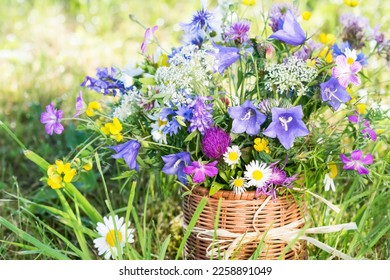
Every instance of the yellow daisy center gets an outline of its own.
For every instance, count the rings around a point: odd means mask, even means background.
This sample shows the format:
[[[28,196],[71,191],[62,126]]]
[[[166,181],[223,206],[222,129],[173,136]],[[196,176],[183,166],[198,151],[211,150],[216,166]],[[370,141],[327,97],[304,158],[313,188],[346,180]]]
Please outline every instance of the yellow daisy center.
[[[263,173],[259,170],[255,170],[254,172],[253,170],[252,176],[254,180],[258,181],[262,179],[263,175]]]
[[[239,179],[235,179],[233,183],[234,187],[239,187],[237,188],[242,187],[243,187],[244,183],[244,180],[241,178],[237,178]]]
[[[238,159],[238,155],[235,151],[231,151],[233,152],[230,152],[228,156],[229,160],[234,161],[236,161]]]
[[[354,59],[352,57],[348,57],[347,59],[347,63],[350,65],[352,65],[354,63]]]
[[[122,235],[120,231],[111,230],[107,233],[106,237],[106,241],[111,247],[115,247],[116,236],[117,238],[118,236],[119,242],[118,240],[119,244],[122,240]]]

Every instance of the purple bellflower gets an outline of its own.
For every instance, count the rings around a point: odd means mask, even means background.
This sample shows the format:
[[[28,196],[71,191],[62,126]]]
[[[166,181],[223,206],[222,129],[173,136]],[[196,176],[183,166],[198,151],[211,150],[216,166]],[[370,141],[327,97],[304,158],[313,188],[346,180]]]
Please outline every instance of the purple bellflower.
[[[230,107],[228,110],[230,117],[233,118],[232,131],[234,133],[241,133],[245,132],[249,135],[255,135],[259,134],[261,124],[263,124],[266,119],[266,116],[258,111],[258,109],[250,102],[252,101],[247,100],[240,106]]]
[[[145,54],[147,50],[148,45],[152,43],[153,37],[155,32],[157,31],[158,27],[157,25],[151,28],[147,28],[144,34],[144,40],[141,45],[141,48],[142,54]]]
[[[282,108],[272,108],[272,121],[266,130],[263,131],[263,134],[269,137],[273,138],[277,137],[283,146],[287,149],[291,148],[296,137],[300,137],[308,135],[309,131],[302,120],[303,114],[301,105],[295,107],[286,109]]]
[[[335,110],[336,110],[340,107],[341,103],[349,102],[347,101],[351,100],[351,98],[347,91],[346,91],[344,87],[341,86],[336,78],[332,77],[328,80],[329,81],[320,84],[321,92],[321,96],[323,101],[328,103]]]
[[[299,24],[291,12],[292,11],[287,11],[284,21],[282,19],[278,27],[278,30],[269,37],[271,39],[276,39],[284,42],[288,44],[296,46],[304,43],[306,39],[306,36],[304,32]]]
[[[184,167],[188,165],[191,161],[189,152],[178,152],[180,153],[163,156],[162,155],[162,160],[163,160],[165,164],[162,170],[163,173],[171,175],[177,175],[179,181],[184,184],[187,184],[186,174],[184,172]]]
[[[139,172],[139,166],[136,161],[137,156],[140,148],[141,146],[139,142],[135,140],[130,140],[126,142],[126,143],[115,146],[109,146],[110,149],[114,150],[117,154],[113,155],[112,157],[116,159],[118,159],[123,158],[126,163],[129,167],[130,169],[134,169]]]
[[[341,159],[344,164],[343,169],[348,170],[353,170],[357,171],[360,175],[364,175],[369,173],[368,169],[364,167],[364,165],[368,165],[373,163],[373,158],[371,154],[367,154],[363,159],[362,151],[360,150],[354,150],[351,154],[351,159],[347,158],[344,154],[340,154]]]
[[[214,128],[207,129],[202,140],[202,148],[205,155],[210,158],[218,159],[222,157],[223,155],[227,150],[231,143],[231,139],[228,133],[226,132],[222,129],[214,127]]]
[[[63,117],[63,111],[61,110],[57,110],[55,109],[53,104],[51,102],[46,108],[46,112],[41,113],[40,122],[43,124],[45,124],[45,128],[46,132],[48,135],[52,135],[53,133],[60,134],[63,132],[64,128],[62,124],[60,123]]]
[[[210,52],[211,55],[214,56],[215,61],[214,62],[214,72],[218,72],[222,75],[227,68],[234,63],[240,58],[239,49],[234,47],[227,47],[219,46],[214,43],[213,44],[213,45],[216,50],[215,52]]]
[[[196,183],[201,183],[205,181],[206,180],[206,176],[210,177],[214,177],[218,174],[218,170],[216,166],[217,162],[217,161],[212,162],[207,164],[203,164],[198,161],[194,161],[193,160],[192,165],[184,167],[184,172],[189,175],[194,173],[193,178],[193,182]]]

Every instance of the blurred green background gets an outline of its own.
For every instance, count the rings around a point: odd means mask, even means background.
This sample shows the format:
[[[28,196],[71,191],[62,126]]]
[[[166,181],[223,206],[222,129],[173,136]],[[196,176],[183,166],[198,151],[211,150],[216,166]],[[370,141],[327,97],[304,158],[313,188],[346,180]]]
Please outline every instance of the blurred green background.
[[[159,25],[157,36],[165,49],[169,49],[179,43],[181,33],[179,23],[189,21],[193,12],[200,7],[199,1],[188,1],[166,0],[162,1],[106,0],[97,1],[79,0],[0,0],[0,119],[10,126],[27,147],[51,161],[64,155],[77,143],[78,134],[72,125],[67,126],[64,135],[50,137],[45,134],[44,128],[39,121],[40,114],[51,101],[67,115],[73,114],[75,97],[81,89],[79,85],[86,75],[94,75],[96,67],[114,66],[125,67],[129,62],[141,61],[140,46],[143,39],[144,28],[128,18],[131,13],[146,27]],[[0,216],[11,217],[17,213],[18,205],[4,193],[22,194],[31,198],[37,195],[42,185],[39,179],[42,175],[34,165],[26,160],[18,146],[0,129],[0,191]],[[338,20],[341,12],[350,12],[363,15],[369,19],[373,27],[377,24],[382,24],[382,29],[389,39],[390,17],[390,1],[361,1],[357,8],[346,7],[341,0],[331,1],[297,1],[300,11],[309,10],[313,12],[312,18],[302,26],[310,34],[318,35],[317,30],[328,32],[338,30]],[[248,17],[269,9],[274,1],[257,1],[256,6],[248,8],[247,13]],[[372,258],[380,258],[389,257],[389,241],[384,234],[383,249],[373,253]],[[384,96],[388,96],[389,73],[388,69],[384,69],[379,90],[385,91]],[[13,254],[0,245],[0,258],[14,258]],[[218,1],[209,1],[212,8]],[[0,229],[0,236],[8,234]],[[181,206],[178,201],[175,212]],[[94,94],[85,94],[85,99]],[[176,213],[167,214],[172,218]]]

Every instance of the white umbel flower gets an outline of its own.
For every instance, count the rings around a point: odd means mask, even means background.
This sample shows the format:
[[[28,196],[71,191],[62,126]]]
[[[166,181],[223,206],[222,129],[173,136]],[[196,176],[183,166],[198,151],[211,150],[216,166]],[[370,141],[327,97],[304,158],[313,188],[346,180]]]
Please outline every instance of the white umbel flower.
[[[335,186],[333,178],[330,177],[328,173],[326,173],[323,182],[325,186],[325,191],[329,191],[331,188],[333,192],[337,189],[335,189]]]
[[[117,215],[115,215],[114,221],[111,216],[103,218],[104,223],[97,223],[96,229],[100,237],[94,239],[94,245],[97,249],[99,255],[104,255],[105,260],[111,257],[114,259],[118,256],[117,245],[122,249],[125,246],[126,242],[130,243],[134,243],[134,229],[130,228],[130,221],[127,226],[124,222],[124,218],[122,216],[119,220]]]
[[[231,180],[230,183],[230,187],[232,187],[234,193],[237,194],[241,194],[245,192],[247,187],[248,187],[247,183],[245,178],[239,177],[236,178]]]
[[[241,152],[238,146],[236,144],[235,146],[229,147],[228,147],[226,152],[224,153],[223,158],[226,163],[231,166],[237,164],[240,158],[241,154]]]
[[[260,188],[264,186],[270,179],[272,174],[272,172],[271,168],[267,167],[265,163],[261,162],[256,161],[258,160],[253,160],[246,166],[246,170],[244,173],[245,177],[248,181],[248,185],[250,186],[254,186],[258,188]]]

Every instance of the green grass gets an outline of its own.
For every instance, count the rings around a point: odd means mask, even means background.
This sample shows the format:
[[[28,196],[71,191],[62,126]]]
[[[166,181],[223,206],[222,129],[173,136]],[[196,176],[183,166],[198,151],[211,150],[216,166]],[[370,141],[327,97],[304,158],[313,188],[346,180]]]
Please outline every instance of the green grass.
[[[23,142],[26,146],[50,162],[65,155],[85,139],[86,135],[76,131],[75,125],[68,125],[63,135],[48,137],[39,121],[39,117],[45,106],[52,101],[68,115],[73,113],[74,98],[80,90],[79,86],[85,75],[93,75],[97,67],[113,65],[123,67],[130,61],[139,61],[142,57],[138,53],[143,37],[144,29],[129,19],[128,14],[135,14],[138,20],[147,26],[165,22],[158,32],[159,39],[167,49],[179,42],[180,32],[170,32],[178,22],[188,20],[194,8],[200,5],[195,1],[130,1],[112,0],[101,1],[73,0],[19,1],[7,0],[0,3],[0,29],[3,39],[0,43],[0,117]],[[66,225],[59,211],[60,197],[39,180],[44,175],[37,166],[25,158],[20,147],[0,128],[0,259],[88,258],[87,251],[92,252],[92,232],[74,233],[75,226]],[[158,173],[145,174],[138,179],[135,189],[126,180],[106,180],[107,188],[103,188],[102,174],[109,179],[109,169],[103,167],[100,174],[97,170],[84,177],[85,185],[76,185],[100,213],[107,213],[107,208],[103,202],[109,197],[112,209],[131,220],[137,228],[136,244],[134,248],[127,248],[127,255],[136,259],[173,259],[182,257],[183,241],[186,237],[181,230],[180,218],[181,193],[179,187],[172,180]],[[390,259],[390,166],[389,143],[384,133],[381,140],[384,144],[376,150],[382,159],[377,162],[379,174],[372,174],[369,182],[355,179],[352,184],[338,184],[336,193],[324,193],[325,198],[340,206],[341,212],[336,214],[312,197],[307,196],[311,226],[320,226],[356,221],[359,230],[314,236],[319,240],[357,258],[378,259]],[[312,22],[305,25],[310,31],[319,26],[326,26],[330,32],[336,28],[338,7],[325,1],[300,1],[301,11],[308,7],[314,10]],[[384,31],[390,27],[390,5],[379,1],[365,1],[359,9],[367,17],[374,22],[380,17]],[[376,99],[389,103],[389,69],[381,69],[375,76],[375,87],[368,90],[377,92]],[[330,254],[311,246],[309,250],[310,259],[331,259]],[[84,216],[76,213],[76,219],[92,230],[94,226]],[[323,195],[322,182],[318,182],[313,191]],[[264,1],[264,6],[269,6],[271,1]],[[85,243],[78,248],[72,244]]]

